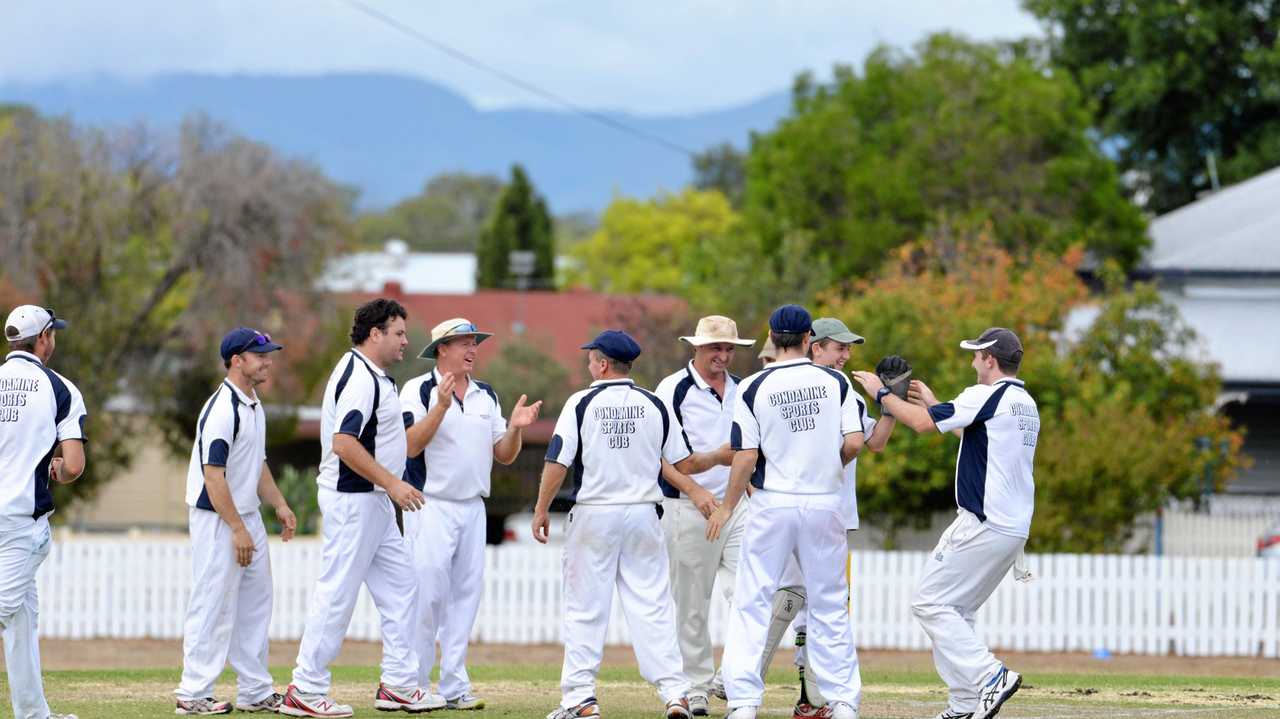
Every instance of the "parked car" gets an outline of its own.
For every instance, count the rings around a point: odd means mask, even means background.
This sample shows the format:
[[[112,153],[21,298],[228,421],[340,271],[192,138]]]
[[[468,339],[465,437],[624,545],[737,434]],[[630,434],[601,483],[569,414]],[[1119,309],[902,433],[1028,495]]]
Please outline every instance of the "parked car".
[[[1280,524],[1276,524],[1261,535],[1257,541],[1257,552],[1259,557],[1263,557],[1280,558]]]

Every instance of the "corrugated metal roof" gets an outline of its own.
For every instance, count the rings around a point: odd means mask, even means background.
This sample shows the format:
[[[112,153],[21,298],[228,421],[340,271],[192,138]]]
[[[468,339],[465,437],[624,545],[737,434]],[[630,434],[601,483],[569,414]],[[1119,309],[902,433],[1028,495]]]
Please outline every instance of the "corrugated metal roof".
[[[1143,267],[1158,272],[1280,272],[1280,168],[1276,168],[1246,181],[1219,191],[1155,219],[1150,224],[1149,232],[1153,243]]]

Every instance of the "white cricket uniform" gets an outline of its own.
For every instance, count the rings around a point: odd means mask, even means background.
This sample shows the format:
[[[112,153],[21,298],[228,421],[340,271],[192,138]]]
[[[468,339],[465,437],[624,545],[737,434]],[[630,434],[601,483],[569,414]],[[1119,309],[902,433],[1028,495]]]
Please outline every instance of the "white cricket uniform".
[[[326,386],[321,415],[322,458],[318,479],[323,540],[322,567],[310,605],[292,683],[304,693],[328,693],[331,677],[328,666],[338,655],[362,584],[366,585],[380,615],[383,646],[381,682],[394,687],[417,687],[418,660],[410,639],[417,592],[410,554],[396,524],[394,507],[384,490],[359,475],[332,453],[333,434],[351,434],[392,476],[403,477],[406,458],[405,424],[394,380],[358,350],[352,349],[338,362]]]
[[[267,698],[274,692],[268,666],[268,634],[272,605],[272,585],[267,535],[259,510],[258,486],[264,467],[266,415],[255,393],[248,396],[226,379],[200,410],[188,472],[186,498],[189,509],[189,532],[191,537],[193,588],[184,627],[183,674],[175,695],[186,702],[212,696],[215,683],[228,660],[237,676],[237,704],[252,704]],[[209,498],[204,479],[205,466],[223,467],[234,506],[254,542],[254,552],[248,568],[237,563],[231,540],[232,528],[219,516]]]
[[[730,707],[761,705],[764,687],[758,669],[772,617],[772,602],[789,557],[797,553],[806,593],[809,628],[808,650],[815,682],[828,701],[844,701],[857,708],[861,697],[861,682],[847,605],[845,515],[841,508],[844,468],[840,453],[845,435],[863,432],[856,394],[841,372],[812,364],[807,358],[774,363],[743,381],[736,407],[731,444],[738,450],[759,450],[759,459],[751,481],[756,489],[751,499],[725,648],[723,670]]]
[[[976,711],[980,686],[1002,666],[974,632],[975,615],[1019,557],[1028,536],[1034,507],[1033,459],[1039,431],[1038,407],[1019,379],[1004,378],[991,385],[975,385],[964,390],[956,399],[929,407],[929,412],[940,433],[964,428],[957,459],[956,482],[957,519],[947,528],[923,569],[911,610],[932,640],[935,665],[940,676],[949,687],[949,709],[959,713]]]
[[[710,601],[717,578],[724,596],[731,603],[745,522],[747,501],[740,502],[716,541],[708,541],[705,536],[706,520],[691,500],[661,478],[658,483],[664,495],[662,523],[670,560],[670,581],[678,619],[679,641],[685,672],[697,694],[707,694],[715,676],[714,656],[709,627]],[[725,393],[722,398],[690,363],[660,382],[655,392],[669,407],[692,450],[700,452],[714,451],[729,441],[740,379],[730,374],[725,379]],[[728,485],[730,469],[726,466],[717,466],[691,477],[718,500],[722,500]]]
[[[595,694],[595,680],[600,665],[615,586],[628,624],[641,675],[656,687],[664,702],[680,699],[691,687],[683,672],[668,576],[668,557],[656,509],[663,497],[657,481],[663,459],[675,464],[691,455],[678,424],[658,397],[624,379],[595,382],[570,397],[560,415],[545,460],[570,467],[576,503],[568,516],[563,561],[563,590],[565,654],[561,678],[562,708],[574,707]]]
[[[465,667],[467,644],[482,596],[486,526],[485,497],[489,496],[494,444],[505,434],[506,425],[497,396],[490,385],[470,378],[463,399],[454,398],[434,436],[421,454],[408,458],[404,477],[428,498],[421,511],[404,514],[405,537],[412,555],[418,583],[418,600],[414,634],[415,648],[419,658],[418,685],[429,687],[437,640],[441,648],[440,693],[451,700],[470,692],[471,684]],[[440,374],[436,370],[408,381],[400,394],[407,426],[422,420],[435,403]]]
[[[80,392],[71,382],[43,364],[35,355],[20,351],[10,352],[0,367],[0,619],[12,706],[16,719],[47,719],[50,713],[43,690],[37,630],[38,606],[36,572],[52,548],[48,516],[54,508],[47,475],[57,445],[68,440],[84,440],[85,406]]]

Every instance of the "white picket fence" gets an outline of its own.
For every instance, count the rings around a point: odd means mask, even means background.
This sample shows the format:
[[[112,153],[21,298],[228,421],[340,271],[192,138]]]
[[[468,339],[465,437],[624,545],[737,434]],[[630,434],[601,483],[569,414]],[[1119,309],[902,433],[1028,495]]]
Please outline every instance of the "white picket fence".
[[[1280,657],[1280,561],[1240,558],[1204,558],[1115,555],[1031,555],[1027,559],[1038,580],[1027,585],[1006,580],[979,614],[979,629],[994,648],[1030,651],[1091,651],[1102,647],[1116,653]],[[78,538],[57,541],[39,576],[42,636],[62,638],[180,638],[190,586],[190,553],[187,541]],[[487,548],[484,598],[472,639],[479,642],[527,644],[560,641],[560,550],[552,547],[506,546]],[[857,645],[864,648],[925,649],[929,643],[909,613],[909,599],[926,552],[855,552],[851,600]],[[271,638],[280,640],[301,637],[307,605],[320,564],[320,543],[304,539],[285,544],[273,540],[271,552],[275,594]],[[370,640],[379,638],[377,613],[366,593],[358,603],[347,637]],[[621,645],[630,641],[625,621],[615,601],[607,642]],[[721,642],[727,609],[717,589],[711,620],[712,637]]]

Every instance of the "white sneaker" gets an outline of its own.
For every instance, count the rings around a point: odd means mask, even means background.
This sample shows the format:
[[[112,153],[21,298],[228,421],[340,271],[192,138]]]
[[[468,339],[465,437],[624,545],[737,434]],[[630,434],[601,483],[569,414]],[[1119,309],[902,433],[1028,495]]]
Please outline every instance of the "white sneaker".
[[[727,696],[723,679],[720,671],[717,670],[708,689],[710,695],[716,697],[721,700],[727,700]]]
[[[331,698],[322,694],[305,693],[290,685],[279,708],[278,713],[291,716],[326,718],[349,717],[353,716],[353,710],[351,706],[337,703]]]
[[[858,711],[849,704],[841,701],[837,701],[830,704],[830,715],[832,719],[858,719]]]
[[[404,711],[410,713],[420,713],[445,708],[448,704],[443,697],[418,687],[391,687],[381,683],[375,695],[374,707],[381,711]]]
[[[52,712],[47,719],[80,719],[74,714],[63,714]]]
[[[688,707],[692,716],[699,717],[709,716],[709,700],[706,695],[698,694],[690,694],[688,697]]]
[[[756,719],[758,706],[742,706],[733,709],[727,713],[725,719]]]
[[[279,693],[273,692],[263,699],[259,701],[250,703],[243,703],[237,702],[234,707],[239,711],[253,713],[263,712],[276,713],[283,702],[284,696]]]
[[[979,694],[978,709],[972,714],[972,719],[988,719],[995,716],[1000,710],[1004,703],[1018,691],[1021,683],[1021,675],[1002,666],[1000,670],[980,689]]]
[[[974,713],[970,712],[956,712],[952,711],[948,708],[936,715],[933,719],[972,719]]]
[[[451,710],[480,710],[485,708],[485,701],[470,692],[466,692],[461,696],[447,700],[445,708]]]
[[[176,699],[175,715],[193,715],[200,716],[228,714],[232,712],[232,703],[225,701],[219,701],[211,697],[190,700]]]

